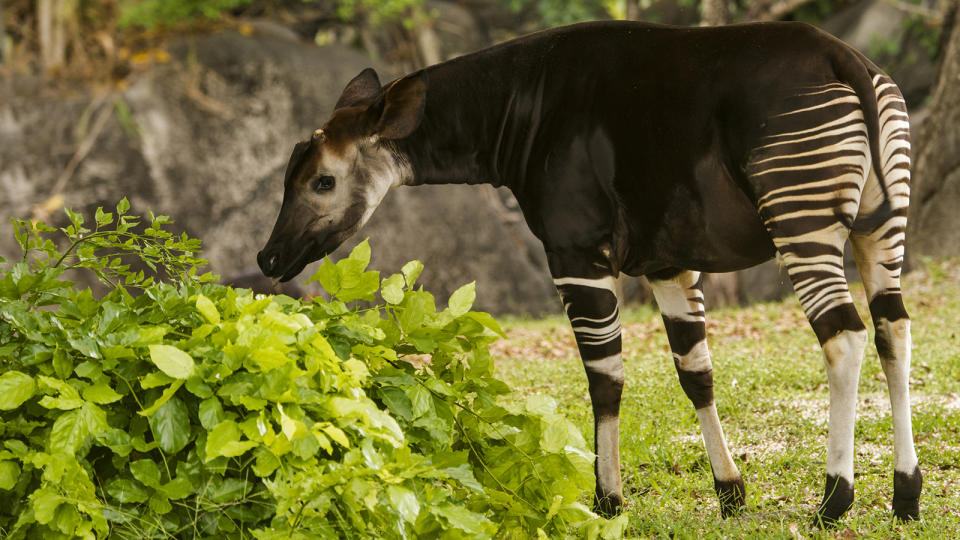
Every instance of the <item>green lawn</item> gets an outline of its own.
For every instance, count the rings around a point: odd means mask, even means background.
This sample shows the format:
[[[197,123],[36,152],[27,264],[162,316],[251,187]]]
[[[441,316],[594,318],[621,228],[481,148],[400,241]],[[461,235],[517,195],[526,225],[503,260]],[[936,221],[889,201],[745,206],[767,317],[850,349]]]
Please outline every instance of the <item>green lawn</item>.
[[[714,367],[716,402],[731,448],[747,486],[747,509],[739,519],[721,520],[707,460],[693,408],[679,386],[658,312],[649,306],[630,311],[624,315],[624,355],[627,379],[621,414],[621,461],[629,537],[818,538],[891,537],[960,538],[960,266],[960,261],[938,261],[908,275],[904,281],[905,303],[913,321],[913,352],[912,393],[914,430],[924,481],[921,522],[902,526],[891,520],[890,503],[892,492],[892,435],[886,386],[874,346],[867,347],[860,383],[856,455],[856,501],[837,531],[821,532],[811,527],[811,518],[823,490],[828,393],[821,352],[795,298],[743,309],[725,309],[708,312],[707,325]],[[592,441],[592,421],[585,377],[567,321],[558,317],[539,320],[505,320],[508,338],[493,345],[499,376],[516,390],[517,399],[534,392],[554,396],[569,419],[581,427],[587,439]],[[862,287],[853,289],[860,312],[872,333]]]

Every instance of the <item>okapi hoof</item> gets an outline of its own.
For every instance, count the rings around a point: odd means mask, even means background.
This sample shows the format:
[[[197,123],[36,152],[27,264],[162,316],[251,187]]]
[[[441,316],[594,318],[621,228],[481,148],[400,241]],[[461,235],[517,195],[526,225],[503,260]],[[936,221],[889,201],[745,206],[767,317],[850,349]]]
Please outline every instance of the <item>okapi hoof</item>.
[[[714,486],[720,503],[721,515],[724,519],[735,516],[740,514],[745,507],[745,486],[741,476],[732,480],[722,481],[714,478]]]
[[[919,519],[919,500],[922,489],[922,475],[918,466],[910,473],[894,471],[894,490],[892,506],[895,518],[902,521],[914,521]]]
[[[595,494],[593,508],[594,506],[594,512],[604,518],[609,519],[615,517],[621,513],[623,503],[622,496],[615,494],[610,494],[603,496],[599,494]]]
[[[815,515],[814,524],[821,528],[832,528],[836,527],[840,519],[851,507],[854,499],[854,488],[852,483],[839,476],[827,475],[824,498]]]

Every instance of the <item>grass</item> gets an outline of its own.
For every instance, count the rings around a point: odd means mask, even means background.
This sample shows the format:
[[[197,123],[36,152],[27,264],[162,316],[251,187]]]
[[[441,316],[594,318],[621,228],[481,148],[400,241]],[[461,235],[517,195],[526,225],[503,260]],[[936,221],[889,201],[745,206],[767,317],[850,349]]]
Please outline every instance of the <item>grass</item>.
[[[737,519],[721,520],[712,477],[694,411],[679,385],[657,310],[643,306],[624,315],[624,357],[627,381],[621,409],[621,461],[626,513],[630,521],[627,537],[734,538],[954,538],[960,535],[960,313],[960,261],[936,261],[904,278],[905,303],[913,321],[913,355],[912,392],[914,434],[924,481],[920,523],[900,524],[891,519],[892,475],[892,429],[885,381],[874,346],[867,347],[861,374],[856,435],[856,502],[837,530],[823,532],[812,527],[812,515],[823,494],[828,394],[820,348],[795,298],[743,308],[710,311],[706,320],[714,368],[716,403],[730,446],[747,486],[747,510]],[[516,390],[516,400],[537,392],[555,397],[566,416],[592,441],[592,422],[586,380],[567,321],[558,316],[542,320],[504,320],[508,338],[493,345],[500,377]],[[862,288],[853,287],[861,317],[871,326]]]

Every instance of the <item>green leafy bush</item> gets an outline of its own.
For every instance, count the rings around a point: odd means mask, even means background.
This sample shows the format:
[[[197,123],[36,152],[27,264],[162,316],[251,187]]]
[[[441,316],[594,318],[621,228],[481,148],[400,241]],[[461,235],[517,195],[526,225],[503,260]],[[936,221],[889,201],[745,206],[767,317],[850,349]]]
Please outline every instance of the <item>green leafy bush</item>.
[[[24,253],[21,262],[3,263],[0,279],[0,535],[12,538],[194,538],[356,538],[377,537],[524,538],[575,534],[588,537],[619,535],[626,520],[602,521],[579,502],[584,489],[593,488],[592,458],[579,432],[558,414],[550,398],[532,395],[522,406],[503,406],[498,398],[509,389],[492,375],[493,362],[486,346],[502,333],[492,316],[470,311],[475,287],[466,285],[451,296],[445,309],[437,311],[433,296],[414,286],[423,265],[415,261],[385,279],[366,269],[371,251],[365,241],[345,260],[324,263],[314,277],[331,295],[331,301],[265,296],[210,283],[214,276],[198,274],[197,241],[165,232],[166,216],[152,216],[143,231],[123,200],[114,214],[97,211],[93,230],[85,228],[83,217],[68,211],[71,225],[62,230],[70,244],[60,252],[43,224],[14,220],[15,233]],[[61,277],[65,268],[89,268],[113,288],[100,300]],[[134,258],[169,276],[171,283],[155,282],[129,266]]]
[[[120,17],[119,22],[121,26],[139,26],[145,28],[174,24],[182,21],[201,17],[209,19],[218,19],[223,12],[249,4],[253,0],[126,0],[119,3],[120,11]]]

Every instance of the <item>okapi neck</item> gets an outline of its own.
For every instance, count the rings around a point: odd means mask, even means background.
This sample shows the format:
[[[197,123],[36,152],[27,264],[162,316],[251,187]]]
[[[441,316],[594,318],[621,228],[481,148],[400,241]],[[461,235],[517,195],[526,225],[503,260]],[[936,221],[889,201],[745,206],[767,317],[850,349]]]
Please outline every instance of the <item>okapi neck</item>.
[[[412,185],[429,184],[488,184],[507,187],[517,192],[526,177],[526,168],[540,132],[544,110],[544,69],[532,60],[537,53],[511,44],[502,46],[457,58],[426,69],[428,87],[423,119],[417,129],[409,136],[396,142],[396,148],[409,163],[413,172]],[[529,63],[531,69],[516,69],[517,62]]]

